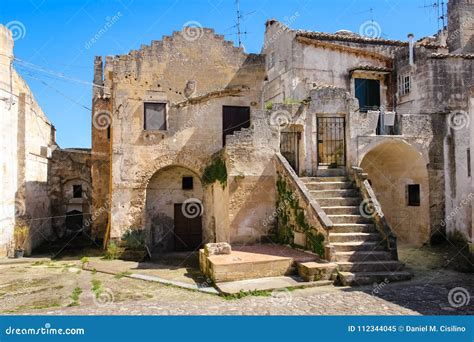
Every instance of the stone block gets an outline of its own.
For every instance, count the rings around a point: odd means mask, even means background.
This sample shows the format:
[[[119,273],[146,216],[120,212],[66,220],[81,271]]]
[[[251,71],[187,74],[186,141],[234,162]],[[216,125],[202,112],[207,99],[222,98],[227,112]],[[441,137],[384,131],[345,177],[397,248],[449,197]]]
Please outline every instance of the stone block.
[[[204,250],[204,251],[207,256],[216,255],[226,255],[231,254],[231,245],[225,242],[220,242],[222,243],[209,243],[205,245]]]
[[[337,270],[337,265],[334,263],[309,262],[308,262],[304,263],[299,263],[297,267],[299,276],[303,278],[306,281],[312,281],[327,280],[331,279],[332,274]]]

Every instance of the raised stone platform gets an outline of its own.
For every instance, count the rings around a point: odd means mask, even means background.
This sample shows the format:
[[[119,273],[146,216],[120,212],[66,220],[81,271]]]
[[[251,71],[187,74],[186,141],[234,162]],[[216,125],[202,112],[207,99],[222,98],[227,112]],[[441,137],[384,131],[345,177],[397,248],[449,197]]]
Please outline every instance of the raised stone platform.
[[[200,250],[200,265],[201,271],[211,279],[215,283],[261,278],[284,276],[296,273],[296,264],[300,262],[308,262],[318,260],[315,255],[283,246],[269,244],[267,245],[235,246],[230,254],[212,255],[207,255],[204,249]]]

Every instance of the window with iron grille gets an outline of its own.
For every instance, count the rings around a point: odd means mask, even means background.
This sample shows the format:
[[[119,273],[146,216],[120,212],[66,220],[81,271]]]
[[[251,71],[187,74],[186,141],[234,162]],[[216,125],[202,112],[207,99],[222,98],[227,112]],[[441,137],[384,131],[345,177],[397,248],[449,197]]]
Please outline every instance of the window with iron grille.
[[[399,76],[399,92],[401,96],[405,95],[409,93],[411,89],[411,77],[409,73]]]

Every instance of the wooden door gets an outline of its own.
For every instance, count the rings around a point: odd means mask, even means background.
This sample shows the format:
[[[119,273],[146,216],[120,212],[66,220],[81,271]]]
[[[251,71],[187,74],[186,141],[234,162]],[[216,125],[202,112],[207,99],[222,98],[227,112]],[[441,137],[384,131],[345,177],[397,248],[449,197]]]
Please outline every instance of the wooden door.
[[[200,214],[195,216],[186,215],[182,203],[178,204],[174,204],[174,229],[175,251],[193,251],[198,249],[202,244],[202,222]]]

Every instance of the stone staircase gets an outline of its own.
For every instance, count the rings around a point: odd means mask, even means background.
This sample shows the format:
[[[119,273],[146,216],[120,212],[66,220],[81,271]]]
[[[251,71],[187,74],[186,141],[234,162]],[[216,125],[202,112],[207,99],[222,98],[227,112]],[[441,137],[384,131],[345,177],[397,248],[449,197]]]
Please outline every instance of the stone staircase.
[[[339,172],[337,176],[302,177],[301,179],[308,189],[311,195],[319,204],[333,223],[329,236],[328,246],[331,251],[330,261],[338,265],[338,282],[342,285],[363,285],[381,281],[390,282],[410,279],[412,274],[404,270],[404,264],[394,259],[386,249],[386,245],[371,219],[370,215],[364,214],[360,207],[363,201],[355,184],[348,179],[343,173]]]

